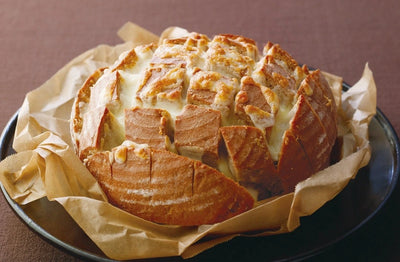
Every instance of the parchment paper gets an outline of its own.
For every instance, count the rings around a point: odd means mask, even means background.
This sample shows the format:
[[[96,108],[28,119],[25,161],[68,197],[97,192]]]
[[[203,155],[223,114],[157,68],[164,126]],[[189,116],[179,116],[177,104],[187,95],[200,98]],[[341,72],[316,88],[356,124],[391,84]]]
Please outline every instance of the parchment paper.
[[[195,227],[187,227],[160,225],[141,219],[110,205],[100,187],[75,154],[70,140],[69,123],[72,103],[76,93],[84,81],[95,69],[113,63],[122,52],[130,49],[136,45],[159,41],[158,37],[144,29],[131,23],[126,23],[117,34],[127,42],[117,46],[109,46],[101,45],[88,51],[74,59],[40,87],[27,94],[19,114],[13,146],[17,153],[0,162],[0,180],[9,194],[18,204],[23,205],[42,197],[59,202],[85,232],[109,258],[121,260],[143,258],[173,256],[191,257],[219,243],[229,240],[238,235],[261,236],[291,232],[300,226],[300,217],[310,215],[338,194],[357,173],[360,168],[368,164],[371,153],[368,138],[368,124],[376,111],[376,88],[371,71],[366,64],[362,78],[348,91],[341,96],[342,78],[326,73],[325,74],[332,87],[339,110],[339,133],[343,138],[344,144],[342,152],[344,157],[340,161],[297,185],[295,192],[257,203],[255,207],[247,212],[220,223]],[[184,35],[187,30],[172,26],[164,31],[162,38]]]

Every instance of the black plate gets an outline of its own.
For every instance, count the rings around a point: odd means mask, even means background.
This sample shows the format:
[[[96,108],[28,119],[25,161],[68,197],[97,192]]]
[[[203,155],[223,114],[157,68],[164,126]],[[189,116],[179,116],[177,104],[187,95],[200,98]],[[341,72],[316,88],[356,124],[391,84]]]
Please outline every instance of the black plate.
[[[211,259],[252,261],[259,260],[266,261],[268,253],[268,260],[300,260],[319,253],[328,247],[344,239],[357,230],[378,213],[395,188],[399,174],[399,140],[393,128],[382,112],[378,108],[376,116],[372,120],[369,128],[372,151],[372,155],[369,165],[360,170],[358,174],[338,196],[329,202],[312,215],[301,219],[301,226],[292,233],[274,236],[253,238],[239,237],[206,251],[195,257],[185,261],[202,261]],[[110,261],[85,234],[58,203],[49,201],[44,198],[23,206],[19,205],[11,199],[1,184],[0,185],[3,193],[10,206],[16,213],[29,227],[51,243],[79,257],[86,259],[98,261]],[[18,113],[16,113],[5,128],[1,137],[1,159],[15,152],[11,148]],[[176,258],[170,258],[158,259],[157,261],[181,260]]]

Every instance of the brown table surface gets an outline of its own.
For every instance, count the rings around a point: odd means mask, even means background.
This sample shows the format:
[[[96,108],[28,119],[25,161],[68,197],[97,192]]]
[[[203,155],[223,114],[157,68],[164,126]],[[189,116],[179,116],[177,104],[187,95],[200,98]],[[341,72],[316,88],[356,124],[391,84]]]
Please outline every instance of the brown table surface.
[[[358,80],[367,61],[374,74],[378,95],[378,106],[388,118],[396,131],[400,133],[400,72],[400,0],[382,1],[332,1],[328,0],[318,1],[236,1],[224,0],[180,1],[176,0],[104,1],[73,0],[65,1],[36,1],[0,0],[0,127],[4,128],[8,120],[21,105],[26,93],[42,84],[66,63],[79,54],[99,44],[116,44],[122,42],[115,33],[125,22],[132,21],[159,35],[167,26],[175,25],[210,35],[221,33],[240,34],[255,39],[260,45],[270,41],[279,43],[300,62],[342,76],[347,83],[353,84]],[[311,260],[320,261],[354,260],[365,261],[400,261],[400,226],[397,220],[400,214],[400,193],[397,189],[378,215],[356,232]],[[2,195],[0,199],[0,261],[76,261],[80,260],[50,244],[29,229],[13,212]],[[264,259],[269,260],[266,253]]]

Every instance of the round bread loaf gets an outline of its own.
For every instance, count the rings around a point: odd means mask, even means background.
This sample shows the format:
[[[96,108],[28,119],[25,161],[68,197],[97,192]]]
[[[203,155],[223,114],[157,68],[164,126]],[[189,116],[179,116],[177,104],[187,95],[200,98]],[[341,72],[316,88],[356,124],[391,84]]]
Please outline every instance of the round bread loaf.
[[[297,183],[329,165],[331,152],[337,136],[337,110],[330,87],[319,70],[309,71],[306,66],[300,67],[294,59],[277,44],[267,43],[260,54],[253,40],[237,35],[217,35],[212,40],[203,34],[191,33],[184,37],[176,39],[165,39],[158,44],[139,46],[125,53],[110,67],[99,69],[89,77],[77,94],[71,117],[71,135],[77,154],[97,180],[112,204],[144,219],[159,223],[177,225],[196,225],[217,223],[251,209],[256,201],[293,191]]]

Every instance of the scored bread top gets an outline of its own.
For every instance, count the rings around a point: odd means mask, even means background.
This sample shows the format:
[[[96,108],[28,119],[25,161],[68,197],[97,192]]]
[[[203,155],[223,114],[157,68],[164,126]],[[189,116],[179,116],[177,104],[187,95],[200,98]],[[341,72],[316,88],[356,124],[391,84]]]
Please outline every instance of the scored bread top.
[[[277,44],[267,43],[260,54],[254,41],[241,36],[222,34],[210,39],[204,34],[191,33],[186,36],[175,39],[165,39],[158,44],[139,46],[125,53],[110,67],[97,70],[87,80],[77,94],[71,117],[71,135],[77,154],[99,181],[112,203],[134,214],[155,222],[187,225],[218,222],[251,208],[250,193],[256,201],[292,191],[297,183],[329,165],[331,151],[337,136],[336,105],[329,85],[319,70],[309,71],[306,66],[301,66]],[[115,150],[135,148],[146,148],[149,157],[168,157],[169,161],[180,163],[187,161],[193,167],[181,172],[188,172],[192,178],[179,183],[180,169],[167,169],[172,163],[164,162],[166,173],[162,176],[165,181],[175,176],[176,193],[171,194],[159,180],[151,180],[155,161],[149,160],[149,169],[146,174],[138,174],[134,158],[126,159],[115,157]],[[201,175],[202,190],[211,191],[213,183],[220,194],[233,194],[229,208],[217,201],[215,195],[215,212],[201,208],[201,201],[209,203],[211,194],[195,194],[196,169],[208,175]],[[168,205],[177,193],[176,199],[188,199],[180,206]],[[135,178],[146,175],[151,185],[142,186]],[[214,219],[198,220],[199,211],[214,215]],[[145,200],[138,200],[137,195],[126,192],[147,192]],[[132,182],[120,183],[112,180],[122,176]],[[114,168],[114,161],[123,163],[128,161],[124,168]],[[160,195],[170,195],[164,202],[155,197]],[[156,209],[169,214],[164,220]],[[182,222],[182,212],[186,212],[185,218]],[[223,179],[215,174],[224,174]],[[156,169],[164,169],[158,165]],[[176,211],[184,207],[184,211]]]

